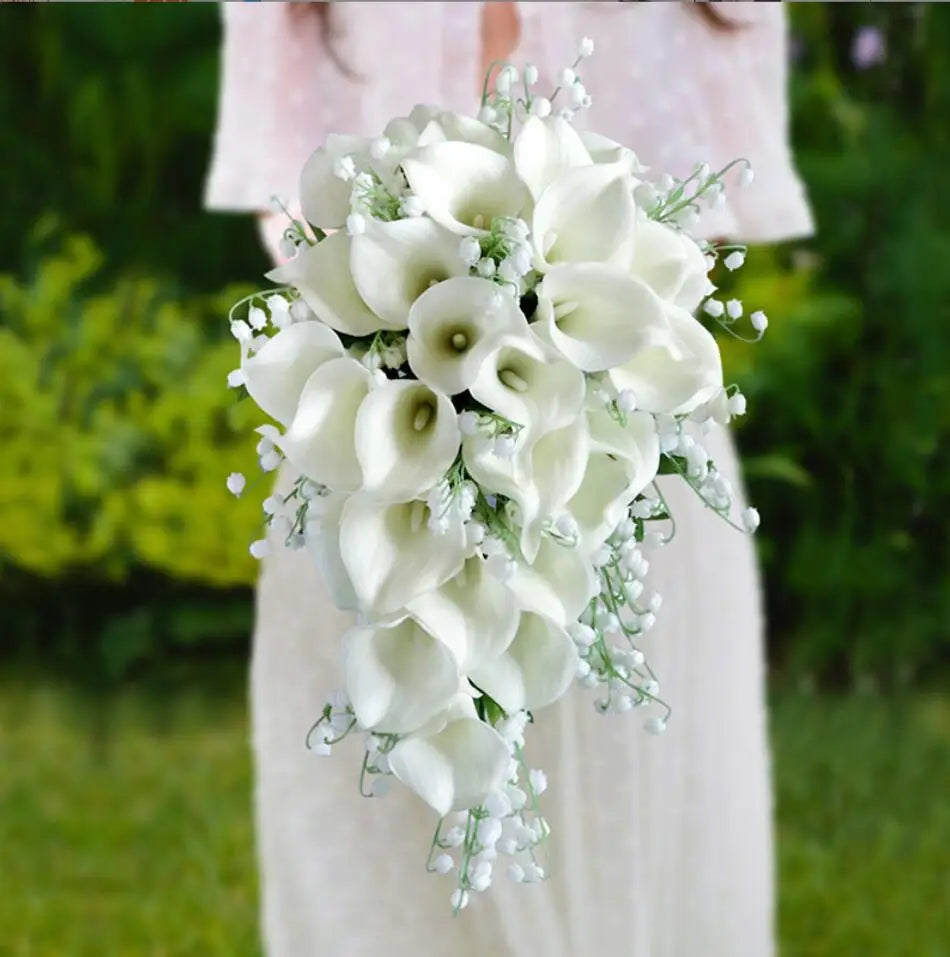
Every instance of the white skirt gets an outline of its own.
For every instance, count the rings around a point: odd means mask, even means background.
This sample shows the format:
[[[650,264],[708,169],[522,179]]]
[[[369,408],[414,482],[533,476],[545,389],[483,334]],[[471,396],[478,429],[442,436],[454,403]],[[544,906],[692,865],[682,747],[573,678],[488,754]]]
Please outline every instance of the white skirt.
[[[339,685],[338,640],[350,621],[334,609],[307,554],[276,547],[265,561],[259,586],[251,681],[258,848],[262,879],[263,931],[268,957],[442,957],[769,957],[773,952],[773,856],[759,583],[751,541],[704,509],[698,498],[677,478],[664,488],[678,521],[675,542],[653,553],[648,583],[664,597],[657,624],[643,645],[673,712],[666,734],[654,738],[642,731],[643,711],[607,717],[594,713],[592,693],[577,688],[537,715],[526,742],[529,764],[545,769],[550,783],[541,803],[553,830],[549,841],[550,879],[538,886],[513,885],[499,867],[494,886],[453,919],[450,906],[451,878],[425,873],[425,860],[436,821],[432,810],[398,784],[381,800],[358,796],[359,739],[320,759],[305,751],[305,735],[330,690]],[[722,433],[703,440],[726,476],[739,478],[736,456]]]

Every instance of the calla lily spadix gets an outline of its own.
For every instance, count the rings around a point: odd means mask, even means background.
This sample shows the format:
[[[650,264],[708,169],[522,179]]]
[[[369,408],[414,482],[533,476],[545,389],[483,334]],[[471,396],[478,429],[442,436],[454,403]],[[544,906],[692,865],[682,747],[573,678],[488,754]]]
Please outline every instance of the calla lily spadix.
[[[506,336],[482,364],[470,390],[476,400],[512,422],[528,427],[537,435],[564,426],[575,419],[583,404],[585,385],[583,373],[530,331],[527,336]]]
[[[692,238],[671,226],[642,216],[638,222],[632,269],[632,275],[646,283],[660,297],[689,312],[693,312],[704,297],[709,284],[705,257],[698,245]]]
[[[308,321],[291,325],[281,330],[253,354],[245,354],[241,364],[245,385],[250,396],[262,411],[284,425],[288,425],[294,417],[304,384],[319,366],[331,359],[343,356],[344,348],[337,335],[323,323]]]
[[[551,618],[531,612],[523,612],[515,637],[504,653],[492,662],[488,662],[470,672],[471,680],[502,707],[508,714],[521,710],[533,711],[556,701],[566,690],[576,674],[578,659],[575,645],[565,630]]]
[[[514,144],[513,151],[516,171],[536,199],[541,195],[546,187],[561,174],[577,167],[591,165],[592,160],[577,131],[559,115],[546,118],[528,117]]]
[[[667,304],[665,310],[671,334],[668,344],[645,349],[625,363],[610,370],[608,374],[617,390],[631,389],[636,397],[638,409],[649,412],[687,414],[713,397],[724,387],[720,352],[713,336],[698,320],[681,308]]]
[[[560,262],[602,262],[622,270],[628,269],[632,261],[637,215],[632,193],[633,184],[629,173],[619,164],[597,164],[568,170],[553,180],[540,196],[534,209],[532,231],[535,250],[535,267],[543,272]]]
[[[390,329],[402,329],[406,327],[411,305],[429,288],[451,277],[465,275],[467,268],[458,255],[459,238],[430,219],[420,217],[389,222],[370,221],[365,232],[352,238],[348,264],[354,287],[364,303],[380,319],[378,324]]]
[[[300,203],[305,219],[314,226],[330,229],[342,226],[350,212],[351,183],[335,175],[335,165],[342,157],[352,154],[366,154],[370,141],[361,137],[339,134],[329,134],[326,145],[313,152],[303,168],[300,181]]]
[[[317,508],[312,502],[308,514],[308,520],[304,530],[305,544],[318,569],[336,608],[347,611],[357,611],[359,606],[350,578],[343,563],[339,543],[339,534],[342,509],[347,497],[344,493],[332,493],[319,499]]]
[[[407,612],[432,633],[439,636],[452,650],[459,664],[460,672],[465,673],[482,662],[496,658],[505,650],[513,638],[519,622],[519,608],[511,591],[485,570],[484,560],[474,556],[468,560],[459,574],[439,588],[424,594],[407,604]]]
[[[340,549],[344,565],[350,577],[362,611],[372,618],[378,619],[398,612],[414,599],[448,581],[461,571],[468,553],[463,525],[453,522],[443,533],[431,533],[427,527],[429,512],[425,503],[420,501],[392,504],[381,502],[369,494],[357,493],[349,498],[343,508],[340,529]]]
[[[508,747],[496,730],[477,719],[471,699],[461,694],[451,708],[448,720],[437,732],[412,734],[399,741],[389,754],[389,764],[394,775],[442,816],[454,810],[461,810],[480,805],[503,784],[510,757]]]
[[[537,318],[545,337],[560,353],[585,372],[603,371],[628,360],[644,348],[668,340],[668,327],[662,302],[645,283],[600,263],[570,263],[552,267],[538,288]]]
[[[519,217],[529,198],[528,191],[516,174],[513,163],[506,157],[486,147],[471,143],[448,141],[420,149],[403,160],[403,168],[412,191],[422,203],[426,213],[437,222],[458,235],[478,235],[487,233],[494,217]]]
[[[295,415],[286,432],[277,443],[288,460],[305,476],[336,491],[353,491],[361,487],[363,478],[356,450],[354,436],[358,410],[371,389],[372,376],[360,362],[348,357],[339,357],[325,362],[308,379],[303,389]]]
[[[364,728],[394,734],[411,733],[448,706],[458,691],[459,681],[457,662],[448,647],[409,617],[394,624],[355,627],[343,636],[343,661],[344,685],[358,723]]]
[[[431,389],[424,382],[409,380],[390,380],[374,390],[363,400],[355,419],[355,455],[362,469],[362,488],[368,493],[384,501],[404,502],[423,495],[439,481],[455,459],[460,445],[460,434],[456,412],[448,397]]]
[[[461,276],[441,282],[422,293],[414,303],[409,313],[408,361],[413,373],[423,382],[452,396],[470,388],[485,358],[497,347],[503,335],[528,335],[528,324],[516,302],[501,292],[495,283],[478,277]]]
[[[295,257],[267,274],[267,278],[280,283],[293,285],[320,320],[339,332],[356,336],[370,335],[382,328],[403,328],[405,323],[388,323],[377,316],[362,299],[354,283],[350,270],[351,238],[343,231],[334,233],[315,245],[301,247]]]

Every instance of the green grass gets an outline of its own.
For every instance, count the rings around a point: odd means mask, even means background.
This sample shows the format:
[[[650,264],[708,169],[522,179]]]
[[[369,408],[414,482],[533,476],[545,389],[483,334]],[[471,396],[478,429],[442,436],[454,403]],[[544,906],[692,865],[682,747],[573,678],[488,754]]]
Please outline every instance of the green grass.
[[[93,699],[40,680],[0,684],[0,955],[15,957],[188,957],[239,957],[258,954],[247,732],[242,680],[236,679],[225,690],[145,695],[139,689]],[[932,957],[950,954],[950,901],[947,896],[950,821],[950,700],[922,695],[904,698],[806,696],[777,695],[773,711],[782,890],[780,916],[783,957]]]

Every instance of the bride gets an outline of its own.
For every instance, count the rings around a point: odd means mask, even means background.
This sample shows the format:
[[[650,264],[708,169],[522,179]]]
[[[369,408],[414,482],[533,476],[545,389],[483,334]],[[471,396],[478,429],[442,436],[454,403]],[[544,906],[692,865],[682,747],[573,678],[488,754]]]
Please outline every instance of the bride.
[[[550,879],[539,886],[491,888],[457,919],[451,917],[449,882],[425,873],[423,856],[435,824],[432,812],[405,788],[383,800],[358,800],[352,760],[312,758],[303,737],[338,676],[337,640],[350,623],[330,602],[307,555],[277,547],[264,562],[258,592],[251,685],[258,849],[262,876],[263,932],[269,957],[472,954],[481,957],[766,957],[773,953],[773,858],[759,585],[751,542],[709,513],[681,482],[666,491],[678,520],[676,543],[653,557],[652,585],[666,600],[646,648],[674,713],[665,737],[650,738],[634,718],[599,716],[584,693],[568,694],[544,713],[529,741],[529,760],[549,773],[545,813],[552,826]],[[363,3],[224,5],[224,50],[219,123],[207,194],[209,208],[258,212],[266,245],[275,259],[284,218],[266,213],[272,195],[295,196],[299,171],[310,152],[333,130],[370,135],[421,100],[471,112],[486,64],[497,58],[537,64],[543,82],[571,59],[581,36],[593,38],[597,52],[583,64],[582,78],[594,100],[585,122],[634,149],[646,165],[681,176],[701,159],[715,168],[740,155],[751,160],[757,179],[703,216],[700,235],[766,243],[808,234],[811,218],[788,152],[784,12],[780,4],[728,4],[728,14],[680,3]],[[738,479],[737,457],[724,434],[702,439],[723,473]]]

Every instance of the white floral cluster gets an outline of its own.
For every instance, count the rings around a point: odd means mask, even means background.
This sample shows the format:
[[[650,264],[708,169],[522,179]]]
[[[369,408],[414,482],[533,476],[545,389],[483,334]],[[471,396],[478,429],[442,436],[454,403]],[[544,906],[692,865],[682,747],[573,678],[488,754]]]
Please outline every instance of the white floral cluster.
[[[722,177],[701,166],[686,181],[649,181],[632,151],[599,135],[575,131],[570,119],[591,101],[575,70],[593,46],[586,40],[550,98],[532,94],[538,71],[504,66],[477,119],[422,105],[390,123],[378,139],[334,136],[307,161],[300,184],[305,223],[293,222],[285,237],[292,259],[268,275],[282,288],[241,302],[232,313],[232,330],[241,346],[241,365],[229,378],[281,427],[263,425],[258,452],[265,472],[285,459],[299,476],[290,494],[265,500],[266,519],[289,546],[309,550],[339,608],[354,611],[358,623],[342,637],[343,691],[328,703],[313,730],[313,748],[324,755],[353,730],[366,732],[362,793],[381,794],[391,775],[418,794],[440,815],[429,869],[456,875],[455,910],[489,885],[497,855],[508,854],[514,881],[540,880],[545,873],[535,854],[549,831],[537,803],[547,779],[524,763],[524,732],[537,711],[559,699],[574,682],[602,691],[594,705],[611,713],[656,705],[644,720],[648,732],[662,732],[669,713],[640,644],[654,623],[661,599],[646,589],[649,550],[669,539],[671,518],[656,477],[678,473],[712,509],[729,518],[731,489],[694,434],[744,412],[744,397],[724,384],[719,348],[696,311],[729,327],[742,315],[741,304],[717,300],[707,274],[722,252],[727,270],[741,267],[744,249],[701,247],[682,228],[703,202],[720,202]],[[231,475],[227,486],[240,495],[244,477]],[[264,538],[250,547],[259,558],[268,550]],[[752,328],[761,335],[765,317],[753,313]],[[750,509],[742,523],[750,531],[758,520]]]

